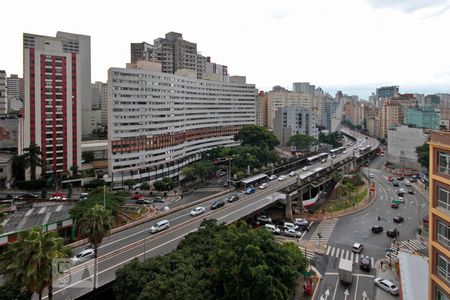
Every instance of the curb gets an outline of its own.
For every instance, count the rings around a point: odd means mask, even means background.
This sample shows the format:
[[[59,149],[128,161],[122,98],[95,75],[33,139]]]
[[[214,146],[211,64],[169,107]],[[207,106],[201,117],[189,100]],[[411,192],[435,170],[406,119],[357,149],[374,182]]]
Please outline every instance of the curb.
[[[108,236],[131,228],[140,225],[154,220],[168,215],[182,210],[186,208],[191,207],[204,202],[212,199],[226,194],[232,192],[231,188],[230,190],[225,190],[221,192],[202,198],[175,208],[169,211],[165,212],[149,217],[144,218],[113,229],[109,232]],[[84,239],[65,245],[68,247],[75,248],[83,245],[88,243],[88,239]]]

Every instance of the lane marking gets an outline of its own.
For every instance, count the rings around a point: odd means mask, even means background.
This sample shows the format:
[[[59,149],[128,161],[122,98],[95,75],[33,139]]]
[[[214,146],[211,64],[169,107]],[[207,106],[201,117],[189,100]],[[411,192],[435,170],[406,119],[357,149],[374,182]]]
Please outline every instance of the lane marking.
[[[339,278],[339,276],[336,280],[335,286],[334,289],[333,298],[331,299],[335,300],[337,290]]]
[[[357,276],[356,287],[355,289],[354,300],[356,300],[357,296],[358,288],[359,280],[359,276]]]

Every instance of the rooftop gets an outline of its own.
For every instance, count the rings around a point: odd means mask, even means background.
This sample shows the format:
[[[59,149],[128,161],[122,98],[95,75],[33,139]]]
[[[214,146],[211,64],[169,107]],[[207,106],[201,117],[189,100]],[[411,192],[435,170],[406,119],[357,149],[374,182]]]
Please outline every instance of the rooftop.
[[[400,283],[401,287],[402,299],[404,300],[427,299],[428,297],[429,267],[428,258],[421,256],[402,251],[398,253],[400,268]]]

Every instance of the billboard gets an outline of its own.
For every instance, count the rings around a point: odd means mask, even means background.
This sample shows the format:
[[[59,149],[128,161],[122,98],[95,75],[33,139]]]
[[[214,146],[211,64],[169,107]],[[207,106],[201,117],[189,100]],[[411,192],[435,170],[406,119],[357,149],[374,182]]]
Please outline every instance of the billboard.
[[[19,121],[18,117],[13,119],[0,119],[0,149],[5,148],[13,148],[17,147],[18,137],[18,131]]]

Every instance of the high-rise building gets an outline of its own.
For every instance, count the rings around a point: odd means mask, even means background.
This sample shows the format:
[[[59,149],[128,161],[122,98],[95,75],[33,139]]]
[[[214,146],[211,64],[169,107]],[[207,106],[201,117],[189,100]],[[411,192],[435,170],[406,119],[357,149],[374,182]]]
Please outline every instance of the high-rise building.
[[[399,86],[385,86],[376,89],[376,94],[378,97],[387,98],[397,97],[399,93]]]
[[[437,300],[450,299],[450,132],[436,131],[431,131],[430,149],[429,178],[429,213],[428,217],[429,225],[429,289],[429,295],[428,299]],[[419,218],[422,217],[419,210]]]
[[[433,109],[427,108],[422,109],[412,108],[405,109],[405,114],[404,121],[405,125],[412,125],[419,128],[425,128],[438,130],[440,123],[439,116],[438,112],[434,111]]]
[[[107,126],[107,121],[108,117],[107,106],[108,101],[107,90],[107,84],[97,81],[92,85],[93,93],[93,99],[96,99],[95,102],[99,102],[100,107],[101,111],[101,119],[100,124],[105,127]]]
[[[20,131],[23,135],[19,142],[19,150],[22,154],[24,148],[33,143],[41,148],[43,163],[43,173],[67,173],[72,166],[81,166],[81,154],[80,150],[82,126],[81,117],[82,106],[89,106],[91,102],[90,36],[61,32],[57,32],[56,37],[52,37],[23,33],[23,56],[25,101],[24,110],[24,125]],[[38,174],[42,170],[37,170]]]
[[[256,125],[260,126],[267,127],[267,123],[268,117],[267,113],[268,111],[268,95],[262,91],[260,91],[260,92],[256,98]]]
[[[7,103],[7,88],[6,90],[7,84],[7,78],[6,71],[2,70],[0,70],[0,115],[6,115],[7,113],[8,108]]]
[[[200,158],[202,153],[215,147],[237,145],[233,138],[243,125],[255,124],[255,106],[256,90],[254,85],[246,84],[245,77],[230,76],[230,83],[210,81],[176,75],[166,74],[145,69],[145,65],[136,66],[127,68],[111,68],[108,72],[108,162],[109,175],[114,182],[135,178],[145,178],[152,181],[167,176],[173,177],[178,176],[181,167]]]
[[[381,108],[380,115],[381,126],[380,131],[380,137],[386,139],[389,128],[394,125],[404,125],[404,112],[406,108],[417,107],[417,101],[412,94],[399,94],[399,96],[389,99],[384,101]]]
[[[11,74],[7,79],[7,81],[8,99],[13,99],[11,98],[18,99],[24,99],[21,95],[21,90],[23,90],[23,79],[18,77],[19,76],[15,74]]]
[[[318,130],[316,126],[315,114],[313,113],[311,109],[306,108],[298,104],[294,104],[289,106],[280,108],[276,111],[275,116],[273,123],[274,134],[275,134],[280,142],[280,146],[285,146],[288,141],[290,137],[296,134],[302,134],[318,138]]]
[[[297,83],[293,83],[293,92],[297,93],[301,93],[310,94],[314,95],[315,89],[315,85],[312,85],[308,82],[295,82]]]

